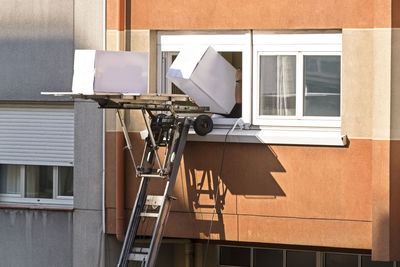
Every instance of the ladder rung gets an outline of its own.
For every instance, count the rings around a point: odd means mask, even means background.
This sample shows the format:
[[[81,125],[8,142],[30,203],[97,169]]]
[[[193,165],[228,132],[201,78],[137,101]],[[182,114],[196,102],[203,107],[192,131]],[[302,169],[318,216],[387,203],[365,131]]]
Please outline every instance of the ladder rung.
[[[135,247],[132,249],[132,253],[140,253],[144,254],[142,253],[147,253],[149,252],[149,248],[139,247]]]
[[[129,256],[129,260],[132,261],[137,261],[141,262],[145,260],[147,256],[147,254],[137,253],[130,253]]]
[[[154,178],[158,178],[163,179],[167,177],[166,175],[149,174],[139,174],[140,177]]]
[[[160,215],[157,213],[152,213],[142,212],[141,211],[140,216],[145,217],[154,217],[156,218]]]
[[[157,206],[161,206],[163,202],[164,198],[164,196],[158,196],[152,195],[148,195],[146,199],[146,201],[145,205]]]

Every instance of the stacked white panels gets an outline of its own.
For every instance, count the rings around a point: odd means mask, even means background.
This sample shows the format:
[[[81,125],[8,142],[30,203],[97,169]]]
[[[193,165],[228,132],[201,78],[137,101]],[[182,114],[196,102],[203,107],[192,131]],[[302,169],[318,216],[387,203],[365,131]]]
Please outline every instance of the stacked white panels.
[[[103,51],[89,50],[75,50],[74,72],[72,90],[73,93],[91,95],[95,93],[129,93],[136,94],[147,93],[148,85],[148,53],[140,52]]]
[[[210,108],[210,111],[214,113],[229,114],[235,105],[235,79],[236,69],[211,47],[198,47],[189,49],[182,50],[173,63],[167,73],[167,78],[171,81],[181,90],[195,100],[199,106],[206,106]]]

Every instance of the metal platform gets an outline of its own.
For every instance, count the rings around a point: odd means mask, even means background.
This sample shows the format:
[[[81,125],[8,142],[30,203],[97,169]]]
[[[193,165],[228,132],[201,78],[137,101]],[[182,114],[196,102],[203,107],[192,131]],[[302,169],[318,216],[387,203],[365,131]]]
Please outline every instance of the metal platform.
[[[69,96],[73,98],[86,99],[92,100],[98,103],[100,108],[115,109],[147,109],[155,111],[170,111],[174,113],[191,113],[196,114],[209,113],[209,107],[199,107],[193,104],[189,96],[180,94],[138,94],[116,93],[97,93],[89,95],[85,94],[76,94],[69,92],[42,92],[42,95],[65,96]]]

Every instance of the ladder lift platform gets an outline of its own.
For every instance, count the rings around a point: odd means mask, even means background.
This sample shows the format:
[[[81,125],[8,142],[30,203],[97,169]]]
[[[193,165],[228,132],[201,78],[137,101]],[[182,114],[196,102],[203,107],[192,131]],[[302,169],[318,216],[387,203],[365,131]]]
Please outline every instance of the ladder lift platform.
[[[180,163],[186,142],[189,129],[192,124],[199,135],[204,135],[211,131],[213,126],[211,118],[207,114],[207,108],[189,104],[190,98],[186,95],[129,94],[113,93],[96,93],[91,95],[47,92],[41,94],[61,96],[70,96],[74,98],[89,99],[96,101],[100,108],[108,108],[115,109],[122,127],[125,140],[136,172],[136,177],[140,178],[140,183],[136,198],[129,222],[117,267],[123,267],[128,266],[129,261],[139,262],[141,267],[153,267],[156,263],[157,256],[172,203],[174,199],[172,195]],[[136,109],[141,110],[148,134],[145,140],[145,146],[140,165],[136,164],[126,125],[120,114],[120,109]],[[147,220],[153,220],[152,238],[148,247],[139,246],[135,243],[139,227]],[[162,195],[148,195],[148,187],[150,179],[166,179],[165,187]],[[162,162],[159,153],[159,147],[165,147],[164,159]]]

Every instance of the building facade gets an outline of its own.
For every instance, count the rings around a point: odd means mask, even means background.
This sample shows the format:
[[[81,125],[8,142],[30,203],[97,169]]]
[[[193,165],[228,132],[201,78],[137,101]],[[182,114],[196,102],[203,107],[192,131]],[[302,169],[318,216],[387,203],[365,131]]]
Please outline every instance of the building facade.
[[[125,5],[123,1],[107,1],[107,49],[145,51],[150,53],[149,92],[174,93],[175,87],[165,79],[165,72],[181,49],[196,46],[211,46],[242,72],[242,116],[244,128],[229,133],[221,172],[224,137],[237,119],[215,119],[215,130],[206,137],[189,136],[175,190],[176,199],[169,218],[165,237],[191,239],[195,266],[201,266],[200,254],[214,255],[207,263],[211,266],[266,266],[275,260],[289,266],[304,260],[305,266],[369,266],[370,255],[376,261],[396,261],[399,257],[398,185],[397,118],[399,58],[399,1],[348,1],[304,1],[300,2],[280,1],[168,1],[161,4],[157,1],[131,1]],[[118,233],[122,221],[118,208],[118,171],[110,166],[118,166],[125,170],[125,226],[132,207],[137,186],[130,161],[120,165],[114,153],[120,150],[122,134],[115,121],[114,115],[110,110],[106,122],[106,233]],[[139,131],[144,128],[134,112],[126,114],[132,139],[139,157],[141,149]],[[205,244],[210,236],[213,249]],[[208,228],[212,219],[213,225],[211,233]],[[380,263],[389,266],[395,263]]]
[[[146,1],[98,0],[52,1],[37,0],[33,1],[5,1],[0,12],[0,138],[0,241],[1,266],[116,266],[138,185],[114,110],[100,111],[95,103],[40,95],[41,91],[71,91],[74,49],[99,49],[149,52],[149,93],[175,93],[178,89],[164,78],[166,71],[181,50],[193,46],[211,46],[241,72],[241,114],[232,118],[216,118],[214,131],[202,138],[190,133],[175,188],[175,198],[159,256],[158,266],[358,266],[397,266],[400,258],[399,143],[400,122],[397,118],[400,86],[400,2],[396,0],[368,1],[209,1]],[[136,155],[139,159],[144,146],[139,132],[144,129],[139,113],[125,111],[124,116]],[[150,184],[154,193],[162,187],[162,181]],[[241,116],[240,128],[229,131]]]

